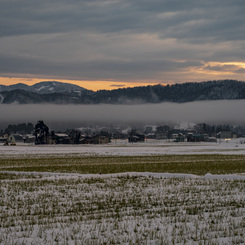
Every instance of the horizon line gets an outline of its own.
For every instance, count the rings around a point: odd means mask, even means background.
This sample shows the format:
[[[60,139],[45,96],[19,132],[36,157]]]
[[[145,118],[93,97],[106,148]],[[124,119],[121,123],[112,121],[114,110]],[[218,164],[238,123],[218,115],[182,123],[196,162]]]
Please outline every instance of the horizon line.
[[[43,82],[54,82],[65,83],[69,84],[76,85],[85,89],[94,91],[95,92],[101,90],[114,90],[122,88],[126,88],[141,87],[147,86],[162,85],[162,86],[179,84],[190,83],[199,83],[213,81],[222,81],[231,80],[235,81],[244,82],[245,81],[234,79],[217,79],[202,81],[191,81],[175,82],[171,81],[167,82],[162,82],[158,81],[152,82],[133,82],[111,81],[95,81],[81,80],[82,81],[75,80],[59,79],[55,79],[25,78],[18,78],[0,77],[0,85],[9,86],[19,84],[24,84],[28,86],[30,86]],[[1,81],[4,80],[6,81]]]

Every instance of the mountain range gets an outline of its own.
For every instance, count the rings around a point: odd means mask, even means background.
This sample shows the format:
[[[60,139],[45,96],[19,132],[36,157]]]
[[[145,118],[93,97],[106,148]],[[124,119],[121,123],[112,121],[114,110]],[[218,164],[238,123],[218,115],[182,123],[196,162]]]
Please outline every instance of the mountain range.
[[[16,84],[7,86],[5,85],[0,85],[0,92],[4,91],[23,90],[40,94],[62,93],[66,93],[67,91],[72,92],[78,92],[87,90],[79,86],[73,84],[67,83],[58,82],[54,81],[49,81],[47,82],[42,82],[29,86],[25,84],[21,83]]]
[[[97,104],[101,103],[110,104],[130,104],[149,103],[172,102],[180,103],[196,101],[211,100],[230,100],[245,99],[245,82],[234,80],[220,80],[218,81],[213,81],[164,85],[159,84],[150,86],[144,86],[129,88],[121,88],[113,90],[106,90],[92,91],[73,84],[57,82],[55,81],[41,82],[30,86],[21,83],[8,86],[0,85],[0,104],[33,104],[42,103],[65,104]]]

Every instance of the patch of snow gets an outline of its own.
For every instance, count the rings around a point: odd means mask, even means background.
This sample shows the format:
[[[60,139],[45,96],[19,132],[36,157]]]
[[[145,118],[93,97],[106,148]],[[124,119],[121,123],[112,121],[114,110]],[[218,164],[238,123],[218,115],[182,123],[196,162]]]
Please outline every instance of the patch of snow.
[[[210,142],[194,143],[185,142],[181,143],[168,142],[163,140],[148,140],[143,143],[130,143],[126,140],[113,140],[110,144],[100,145],[35,145],[31,146],[27,144],[20,143],[16,146],[12,147],[11,146],[7,147],[0,144],[0,156],[23,155],[34,155],[57,154],[75,154],[73,153],[84,155],[102,155],[125,156],[134,156],[157,155],[179,155],[202,154],[214,154],[245,155],[245,149],[244,138],[239,138],[237,139],[233,139],[227,142],[226,141],[222,141],[219,143]]]
[[[2,94],[0,94],[0,103],[3,103],[4,98]]]
[[[56,133],[56,136],[61,137],[67,137],[68,135],[69,134],[61,133]]]
[[[44,89],[47,89],[47,86],[42,86],[38,88],[35,90],[40,91]]]
[[[216,179],[237,180],[245,180],[245,175],[235,174],[219,175],[215,175],[208,173],[204,176],[200,176],[192,174],[172,173],[164,173],[142,172],[126,172],[122,173],[106,174],[88,174],[66,173],[44,172],[34,172],[12,171],[0,171],[0,173],[7,174],[17,174],[22,175],[20,174],[31,175],[36,175],[40,176],[41,175],[45,177],[55,177],[55,179],[60,178],[70,178],[74,177],[83,178],[111,178],[124,176],[128,176],[132,177],[137,176],[151,177],[162,178],[186,178],[190,179],[194,178],[199,179]]]
[[[12,104],[19,104],[19,101],[16,100],[11,103]]]

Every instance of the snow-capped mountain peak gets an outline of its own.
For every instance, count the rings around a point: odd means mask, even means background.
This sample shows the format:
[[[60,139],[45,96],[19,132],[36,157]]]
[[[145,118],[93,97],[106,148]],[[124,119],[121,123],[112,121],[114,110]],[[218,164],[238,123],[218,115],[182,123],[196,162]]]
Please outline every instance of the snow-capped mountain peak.
[[[73,84],[57,82],[55,81],[48,81],[46,82],[42,82],[35,84],[31,86],[29,91],[35,92],[40,94],[59,93],[63,93],[80,91],[84,91],[87,90],[79,86]]]

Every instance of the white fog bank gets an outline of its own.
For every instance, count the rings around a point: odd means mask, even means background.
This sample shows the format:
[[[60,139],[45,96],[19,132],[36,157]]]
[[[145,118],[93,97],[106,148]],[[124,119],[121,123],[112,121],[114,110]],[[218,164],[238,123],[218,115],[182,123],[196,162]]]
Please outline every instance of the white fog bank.
[[[110,105],[106,104],[94,105],[55,105],[51,104],[23,105],[0,105],[0,113],[1,117],[0,126],[4,126],[13,123],[32,122],[34,123],[39,120],[42,120],[49,124],[56,126],[66,125],[79,126],[83,123],[87,122],[116,123],[161,123],[180,122],[182,121],[200,123],[198,122],[215,123],[245,123],[245,100],[223,100],[221,101],[208,101],[185,103],[180,104],[176,103],[147,104],[133,105]]]

